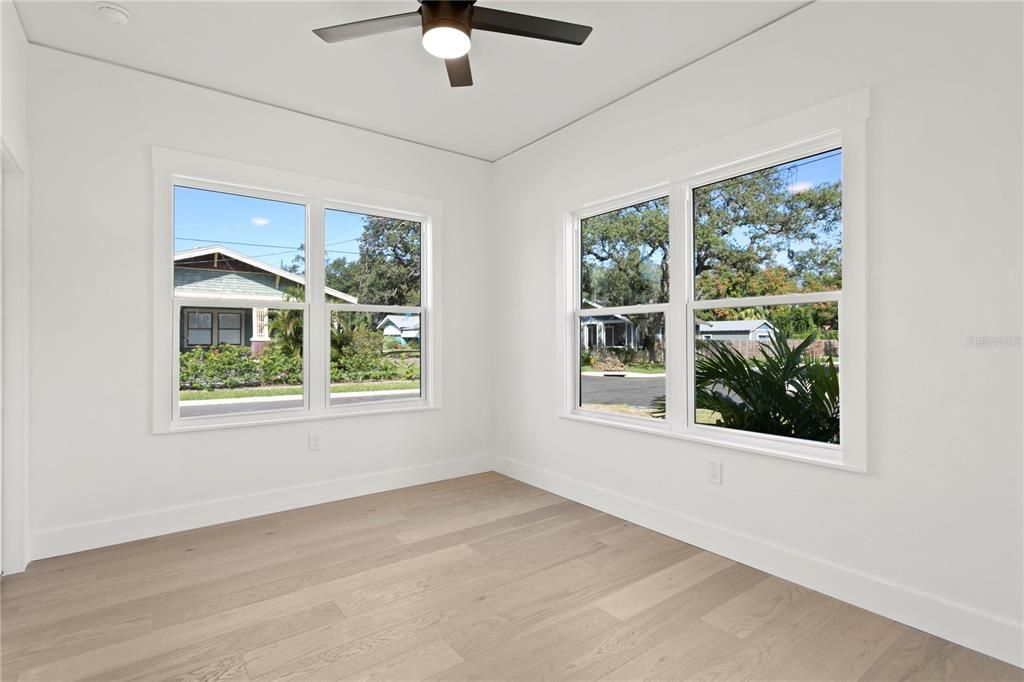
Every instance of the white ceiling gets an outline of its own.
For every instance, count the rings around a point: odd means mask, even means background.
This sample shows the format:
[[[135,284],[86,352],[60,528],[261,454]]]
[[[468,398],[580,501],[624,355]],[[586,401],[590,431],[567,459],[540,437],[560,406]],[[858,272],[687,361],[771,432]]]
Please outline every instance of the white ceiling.
[[[592,25],[595,29],[584,47],[576,47],[485,32],[474,32],[471,59],[475,86],[457,89],[449,88],[443,63],[424,53],[416,30],[405,30],[329,46],[310,33],[317,27],[416,9],[417,2],[179,2],[123,1],[134,17],[128,26],[118,27],[101,21],[94,2],[43,2],[19,0],[17,4],[29,41],[117,63],[405,139],[488,160],[495,160],[762,26],[798,7],[802,2],[510,2],[506,0],[482,0],[480,4]]]

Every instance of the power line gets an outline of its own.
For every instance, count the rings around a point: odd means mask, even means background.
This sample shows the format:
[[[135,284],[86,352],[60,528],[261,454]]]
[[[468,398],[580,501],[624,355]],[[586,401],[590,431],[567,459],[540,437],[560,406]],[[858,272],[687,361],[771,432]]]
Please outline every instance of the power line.
[[[302,246],[295,247],[291,247],[284,245],[265,244],[244,242],[224,241],[217,241],[213,242],[208,239],[189,238],[181,237],[174,237],[176,241],[180,240],[184,241],[199,242],[208,244],[231,245],[236,245],[256,247],[282,249],[287,249],[290,251],[303,250]]]
[[[743,182],[744,179],[760,173],[771,172],[780,172],[794,170],[802,166],[826,160],[841,155],[842,149],[836,149],[831,151],[808,157],[790,163],[778,164],[730,178],[725,179],[713,182],[694,188],[694,191],[709,188],[720,188]]]

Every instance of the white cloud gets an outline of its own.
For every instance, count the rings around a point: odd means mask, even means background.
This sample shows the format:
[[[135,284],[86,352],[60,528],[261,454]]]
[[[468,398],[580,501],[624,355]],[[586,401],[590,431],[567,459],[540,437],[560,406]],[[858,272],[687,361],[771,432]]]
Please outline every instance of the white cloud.
[[[809,181],[799,181],[791,184],[787,186],[787,190],[791,193],[799,193],[807,190],[813,187],[813,183]]]
[[[270,224],[271,220],[268,218],[256,216],[251,218],[252,225],[262,227]]]

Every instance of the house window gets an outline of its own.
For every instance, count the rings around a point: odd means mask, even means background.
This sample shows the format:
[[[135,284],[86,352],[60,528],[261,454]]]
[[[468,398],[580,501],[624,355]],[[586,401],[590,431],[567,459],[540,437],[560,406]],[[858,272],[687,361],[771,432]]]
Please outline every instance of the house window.
[[[242,344],[241,325],[241,313],[228,313],[222,312],[217,315],[218,321],[218,326],[217,335],[218,343],[238,345]]]
[[[242,345],[242,311],[223,311],[195,308],[182,308],[182,345],[186,347],[207,346],[225,344]]]
[[[158,259],[154,304],[158,344],[168,344],[174,361],[166,375],[157,374],[158,394],[154,409],[157,431],[164,431],[423,408],[435,405],[430,342],[431,300],[429,283],[430,213],[439,210],[439,202],[191,154],[154,149],[155,219]],[[348,195],[378,206],[407,206],[414,211],[368,210],[324,198]],[[199,179],[219,176],[224,183]]]
[[[854,98],[820,118],[849,121],[848,132],[830,132],[785,146],[778,139],[807,120],[794,118],[674,156],[690,172],[644,193],[570,213],[565,263],[571,286],[567,300],[572,315],[567,337],[567,417],[782,457],[859,470],[864,470],[864,365],[862,353],[845,354],[840,376],[840,348],[863,351],[863,300],[864,141],[860,104]],[[664,176],[669,161],[653,164],[649,177]],[[715,145],[742,161],[715,157]],[[603,332],[594,344],[591,324]],[[677,258],[668,258],[670,242]],[[697,163],[714,166],[704,172]],[[750,153],[750,148],[774,151]],[[644,177],[641,169],[629,177]]]
[[[193,346],[212,345],[214,336],[213,333],[213,313],[211,312],[194,309],[184,309],[183,314],[186,319],[186,325],[184,337],[184,344],[187,346]]]
[[[668,197],[655,195],[621,206],[584,216],[579,220],[579,297],[575,313],[580,325],[587,327],[587,335],[577,335],[583,342],[579,351],[577,407],[584,410],[643,419],[664,419],[665,371],[665,315],[669,298],[668,278],[669,252]],[[598,328],[602,329],[601,344],[595,344]]]

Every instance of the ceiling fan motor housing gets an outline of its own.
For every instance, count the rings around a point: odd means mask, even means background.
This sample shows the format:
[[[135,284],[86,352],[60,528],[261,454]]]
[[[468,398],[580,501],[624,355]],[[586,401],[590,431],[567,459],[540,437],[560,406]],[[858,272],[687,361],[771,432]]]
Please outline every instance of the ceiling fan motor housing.
[[[421,8],[422,22],[422,31],[424,35],[431,29],[442,27],[448,27],[456,29],[469,36],[471,31],[473,2],[462,1],[432,0],[424,0]]]

